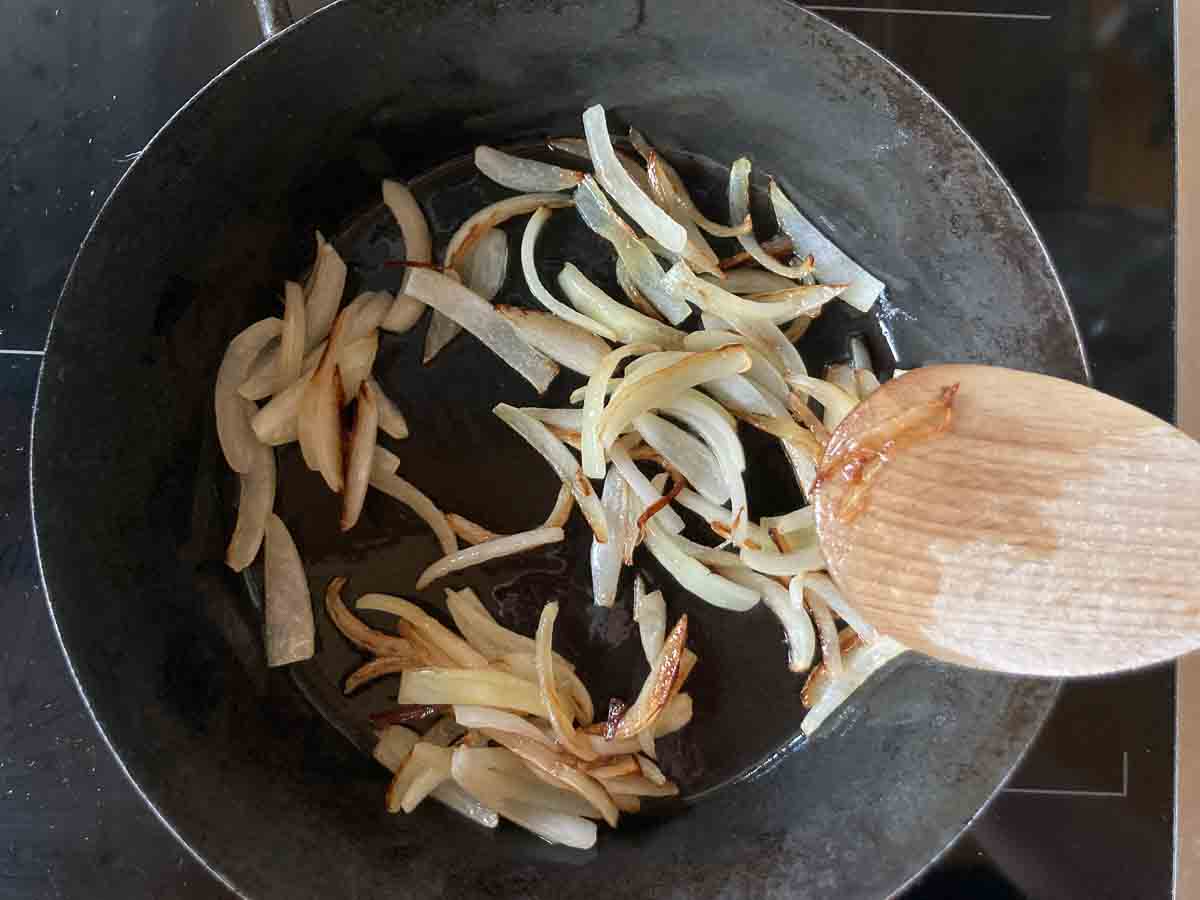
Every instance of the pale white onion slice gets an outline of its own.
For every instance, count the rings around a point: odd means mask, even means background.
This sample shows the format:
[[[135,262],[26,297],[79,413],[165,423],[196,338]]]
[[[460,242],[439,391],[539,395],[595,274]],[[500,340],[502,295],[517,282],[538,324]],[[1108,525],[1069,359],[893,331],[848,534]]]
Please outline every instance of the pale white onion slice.
[[[561,657],[555,652],[554,657],[559,689],[567,693],[574,709],[575,716],[581,724],[587,724],[592,721],[594,714],[594,707],[589,693],[574,671],[563,664]],[[537,665],[534,653],[506,653],[492,664],[537,685],[538,681]]]
[[[861,400],[858,389],[858,382],[853,368],[845,364],[832,364],[827,367],[823,376],[824,380],[843,390],[848,395],[856,400]],[[825,426],[832,431],[829,424]],[[826,418],[830,415],[827,409]]]
[[[587,818],[601,818],[594,807],[576,793],[565,788],[559,780],[546,775],[526,762],[516,754],[504,747],[464,747],[458,751],[473,764],[477,761],[486,771],[504,777],[503,789],[511,798],[540,809]]]
[[[565,431],[580,432],[582,428],[583,414],[581,409],[542,408],[534,407],[522,407],[521,411],[551,427]]]
[[[609,447],[609,457],[629,487],[640,501],[642,507],[650,506],[662,499],[662,494],[638,468],[630,456],[625,438]],[[666,531],[676,534],[684,529],[684,522],[674,510],[668,505],[654,516],[654,520]]]
[[[600,424],[603,413],[603,402],[611,378],[616,368],[627,357],[654,352],[658,348],[649,344],[630,344],[615,349],[607,353],[593,371],[585,388],[581,437],[581,453],[583,473],[594,479],[604,477],[606,466],[603,446],[600,441]]]
[[[763,350],[783,376],[794,373],[803,375],[807,373],[807,367],[799,351],[779,326],[769,319],[756,319],[734,316],[731,321],[737,331]]]
[[[652,665],[661,651],[666,633],[666,605],[661,591],[645,592],[643,580],[639,575],[635,582],[633,616],[639,627],[639,635],[647,662]]]
[[[757,268],[742,267],[726,272],[724,279],[719,282],[726,291],[741,296],[754,295],[789,289],[797,285],[794,280]]]
[[[457,540],[442,511],[423,493],[412,484],[395,473],[395,466],[389,464],[396,458],[382,447],[376,447],[370,479],[371,486],[411,508],[420,518],[428,524],[438,540],[443,552],[448,555],[458,550]]]
[[[627,485],[615,466],[608,470],[602,492],[602,504],[605,512],[609,536],[608,541],[601,543],[593,540],[590,553],[590,564],[594,604],[609,608],[614,604],[622,565],[625,561],[625,551],[630,545],[630,531],[636,536],[636,520]]]
[[[463,271],[466,255],[488,231],[516,216],[532,213],[540,207],[561,208],[572,205],[573,199],[554,193],[530,193],[507,198],[485,207],[474,214],[464,222],[452,236],[444,256],[444,268]]]
[[[558,277],[558,283],[570,302],[582,313],[605,325],[622,343],[651,343],[667,348],[682,347],[685,333],[618,302],[593,283],[571,263],[566,263]]]
[[[722,467],[708,445],[683,429],[652,413],[643,413],[634,420],[634,426],[645,442],[654,449],[691,484],[705,496],[714,502],[723,503],[729,499],[729,489],[724,477]]]
[[[505,628],[494,619],[472,589],[466,588],[459,591],[446,590],[447,608],[458,630],[470,644],[491,661],[514,654],[528,655],[531,659],[535,648],[533,639]],[[556,654],[554,659],[563,679],[574,672],[569,662]]]
[[[399,334],[406,333],[414,327],[427,308],[425,304],[415,298],[403,293],[397,293],[380,327],[389,332]]]
[[[511,674],[492,669],[421,668],[403,672],[397,702],[401,704],[438,705],[478,705],[512,710],[545,718],[549,715],[542,701],[537,685]]]
[[[415,604],[402,598],[386,594],[371,593],[361,596],[356,604],[356,609],[389,613],[409,624],[419,637],[446,655],[458,667],[483,669],[488,667],[488,660],[461,637],[447,628]]]
[[[677,496],[675,502],[701,517],[716,534],[727,540],[732,540],[739,545],[756,549],[770,549],[772,545],[771,536],[765,528],[751,521],[745,521],[745,536],[739,544],[736,539],[734,529],[735,524],[741,525],[744,515],[735,523],[733,514],[730,509],[713,503],[694,491],[684,488]]]
[[[685,348],[692,351],[709,350],[738,343],[745,347],[752,360],[752,367],[746,376],[752,379],[781,401],[785,403],[790,391],[781,371],[754,343],[747,341],[746,337],[729,331],[711,330],[705,329],[688,334],[684,343]]]
[[[877,639],[878,632],[846,599],[829,576],[823,573],[811,572],[803,575],[803,590],[819,598],[856,633],[861,640],[868,643]]]
[[[607,524],[601,503],[590,483],[568,448],[542,423],[513,407],[503,403],[497,405],[493,411],[497,416],[525,439],[552,467],[562,482],[570,487],[583,514],[598,541],[602,543],[608,540]]]
[[[734,162],[731,168],[729,184],[729,204],[731,221],[740,222],[750,215],[750,185],[751,163],[744,157]],[[737,237],[743,249],[747,253],[763,268],[781,276],[798,279],[805,277],[811,272],[811,268],[805,264],[787,265],[780,262],[765,251],[752,230]],[[794,247],[800,247],[793,242]]]
[[[311,658],[315,650],[315,630],[309,586],[298,551],[286,526],[278,516],[270,514],[265,531],[264,570],[264,641],[268,666],[284,665]]]
[[[830,382],[797,373],[788,373],[787,379],[790,386],[797,391],[816,400],[824,407],[826,414],[824,421],[826,427],[832,429],[857,405],[858,399]]]
[[[493,809],[501,816],[530,831],[551,844],[560,844],[577,849],[590,849],[596,844],[597,824],[584,818],[539,808],[514,798],[519,795],[519,784],[487,769],[481,765],[473,767],[468,765],[467,748],[459,748],[454,752],[451,769],[452,776],[458,785],[489,808]]]
[[[498,228],[492,228],[485,233],[465,256],[462,266],[461,282],[488,302],[492,302],[502,288],[506,278],[509,258],[508,238],[505,232]],[[462,330],[458,323],[439,312],[435,312],[431,319],[424,346],[423,362],[427,364]]]
[[[695,305],[703,311],[720,317],[732,323],[738,320],[764,319],[777,323],[790,321],[800,315],[811,315],[837,296],[845,286],[838,284],[803,286],[788,293],[788,298],[770,302],[741,297],[695,275],[685,262],[677,262],[668,272],[663,281],[664,287]]]
[[[815,506],[806,506],[783,515],[774,517],[763,517],[761,524],[765,529],[786,533],[802,531],[812,531],[815,527]]]
[[[651,553],[684,588],[712,605],[735,611],[744,611],[753,607],[760,599],[759,592],[734,583],[712,571],[702,563],[688,554],[681,545],[683,539],[663,529],[654,517],[646,525],[645,544]]]
[[[617,158],[608,129],[604,107],[598,104],[586,110],[582,116],[589,153],[594,165],[597,179],[623,209],[651,236],[669,250],[681,254],[687,243],[686,229],[655,204],[630,176]]]
[[[452,750],[422,741],[415,746],[402,767],[395,775],[388,789],[386,806],[389,812],[399,812],[410,813],[435,789],[450,778]]]
[[[369,335],[346,345],[339,356],[338,365],[343,387],[343,405],[356,396],[360,387],[370,375],[379,349],[379,333],[376,329]]]
[[[633,180],[645,193],[650,194],[651,188],[646,171],[630,153],[613,147],[619,162]],[[591,157],[586,138],[559,138],[550,140],[547,143],[550,148],[563,153],[591,161]]]
[[[722,279],[723,275],[719,267],[719,258],[708,243],[692,216],[694,205],[684,201],[674,182],[664,176],[665,162],[652,150],[647,158],[647,172],[651,187],[650,194],[655,203],[675,221],[683,225],[687,234],[687,242],[680,256],[698,270]]]
[[[378,407],[374,393],[365,382],[360,387],[357,397],[354,421],[345,468],[343,503],[340,525],[341,531],[347,531],[356,524],[361,514],[369,484],[375,449],[379,417]]]
[[[393,304],[393,297],[385,291],[374,292],[369,290],[358,295],[343,311],[347,318],[345,341],[348,345],[370,336],[380,327],[387,317]]]
[[[249,470],[240,474],[240,489],[237,522],[226,555],[226,563],[232,569],[239,572],[246,568],[256,557],[263,541],[267,525],[274,503],[276,488],[276,468],[274,450],[261,444],[256,444]]]
[[[744,568],[744,565],[736,554],[716,548],[709,547],[692,541],[681,535],[675,535],[675,543],[678,548],[692,558],[708,567],[714,567],[722,569],[731,569]]]
[[[347,273],[346,264],[331,244],[325,241],[321,233],[317,232],[317,254],[306,298],[306,349],[310,349],[326,338],[337,315],[345,285]]]
[[[498,304],[496,310],[511,323],[523,339],[561,365],[586,377],[594,371],[611,348],[591,330],[582,328],[551,313]]]
[[[583,172],[566,169],[550,164],[505,153],[481,144],[475,149],[474,159],[476,167],[489,179],[509,189],[525,193],[567,190],[575,187],[583,177]]]
[[[813,735],[821,724],[879,669],[906,650],[905,646],[891,638],[884,636],[871,643],[857,645],[848,652],[844,670],[840,677],[825,679],[826,683],[813,703],[801,724],[802,731],[807,735]],[[812,672],[815,677],[820,667]]]
[[[549,721],[559,744],[578,758],[586,760],[596,759],[596,755],[584,737],[576,731],[571,714],[566,711],[561,697],[552,654],[553,627],[557,617],[559,606],[557,601],[551,601],[542,608],[535,638],[535,658],[537,679],[543,702],[549,713]]]
[[[548,207],[540,207],[530,218],[524,231],[521,246],[521,259],[523,271],[528,288],[535,298],[550,311],[566,321],[606,339],[616,341],[616,335],[604,325],[566,305],[552,295],[544,286],[537,271],[535,257],[537,241],[552,212]]]
[[[690,309],[685,301],[666,288],[662,269],[652,253],[615,211],[594,179],[589,176],[584,179],[574,193],[576,210],[589,228],[611,243],[625,266],[629,275],[650,301],[672,325],[678,325],[690,315]]]
[[[756,571],[769,575],[788,577],[806,572],[824,570],[827,564],[815,539],[812,544],[784,553],[772,552],[768,549],[758,550],[747,547],[741,550],[740,556],[743,563]]]
[[[534,386],[539,393],[544,392],[556,375],[558,368],[553,362],[525,342],[509,322],[499,315],[489,303],[453,279],[432,271],[423,269],[411,271],[406,291],[454,320],[473,334]]]
[[[406,727],[398,725],[391,725],[384,729],[380,734],[372,753],[373,757],[382,765],[394,773],[400,769],[417,743],[421,741],[421,736],[414,731]]]
[[[814,627],[798,591],[794,588],[790,591],[771,578],[745,569],[721,569],[722,574],[740,584],[757,589],[761,592],[764,604],[776,616],[783,628],[788,649],[788,668],[793,673],[804,672],[811,668],[816,653],[816,636]],[[792,579],[792,584],[798,586],[802,578],[798,576]]]
[[[467,729],[477,729],[492,728],[517,734],[539,741],[550,747],[554,747],[554,741],[527,720],[507,711],[488,707],[464,705],[453,706],[454,717],[458,724]]]
[[[401,230],[403,238],[405,259],[413,262],[428,263],[432,261],[432,239],[425,216],[410,189],[400,182],[388,179],[382,182],[382,194],[384,202],[392,213]]]
[[[806,603],[816,627],[822,651],[822,665],[834,679],[840,677],[844,668],[841,639],[830,608],[815,591],[805,595],[801,589],[802,598]]]
[[[498,538],[457,551],[438,560],[425,569],[417,580],[415,589],[422,590],[435,581],[455,572],[498,559],[513,555],[563,540],[565,535],[560,527],[534,529],[529,531]]]
[[[676,785],[665,781],[661,784],[657,784],[643,775],[619,776],[605,780],[604,784],[607,790],[615,796],[629,795],[636,796],[664,797],[675,796],[679,795],[679,789]]]
[[[753,363],[744,349],[739,346],[696,353],[646,377],[620,397],[614,397],[601,416],[600,427],[600,439],[602,446],[609,447],[632,420],[646,411],[668,404],[686,390],[703,383],[748,371]]]
[[[863,339],[860,335],[855,335],[850,338],[851,364],[855,369],[865,369],[874,373],[875,369],[869,349]]]
[[[218,371],[214,393],[214,405],[218,437],[226,463],[237,473],[247,473],[255,462],[260,442],[251,423],[251,417],[256,414],[254,404],[239,394],[239,389],[246,379],[251,367],[267,345],[281,333],[283,323],[277,318],[268,318],[255,323],[240,333],[230,342]]]
[[[600,783],[576,767],[576,758],[549,749],[543,744],[521,736],[488,728],[483,733],[489,738],[514,752],[536,770],[580,795],[594,807],[612,828],[616,825],[618,813],[609,796]]]
[[[403,414],[393,401],[386,394],[376,380],[372,377],[367,379],[366,384],[370,387],[378,409],[378,428],[393,438],[399,440],[407,438],[409,434],[408,424]]]
[[[801,214],[773,180],[770,185],[770,196],[779,227],[791,240],[797,251],[810,254],[815,262],[813,273],[818,280],[827,283],[837,282],[850,284],[840,296],[840,300],[859,310],[867,311],[874,305],[884,288],[884,284],[851,259]]]
[[[346,320],[345,316],[339,316],[335,321],[322,360],[306,385],[300,400],[297,425],[300,445],[306,464],[321,474],[330,490],[340,494],[344,485],[344,465],[340,414],[344,396],[342,376],[338,366]]]
[[[296,282],[288,281],[285,285],[285,311],[278,355],[277,380],[278,389],[282,389],[301,376],[306,346],[306,319],[304,295],[302,286]]]
[[[477,824],[487,828],[497,828],[499,821],[499,817],[496,811],[485,805],[454,781],[446,781],[435,788],[430,797]]]
[[[701,386],[701,390],[710,395],[721,404],[724,408],[740,418],[749,415],[759,415],[771,417],[784,416],[788,414],[786,406],[758,383],[742,375],[738,375],[709,382]]]

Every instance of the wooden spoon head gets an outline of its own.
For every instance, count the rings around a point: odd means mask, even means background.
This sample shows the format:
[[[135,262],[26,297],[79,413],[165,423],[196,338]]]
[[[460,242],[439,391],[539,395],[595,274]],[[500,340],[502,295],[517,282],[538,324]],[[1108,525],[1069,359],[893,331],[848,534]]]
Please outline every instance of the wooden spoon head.
[[[1151,415],[1091,389],[1051,377],[988,366],[942,365],[918,369],[886,384],[847,416],[830,439],[824,461],[840,459],[868,430],[958,384],[947,431],[900,448],[877,470],[857,518],[841,514],[853,475],[842,465],[829,467],[815,488],[816,522],[831,575],[855,607],[881,631],[930,656],[979,668],[1045,676],[1083,676],[1128,669],[1173,658],[1200,647],[1200,445]]]

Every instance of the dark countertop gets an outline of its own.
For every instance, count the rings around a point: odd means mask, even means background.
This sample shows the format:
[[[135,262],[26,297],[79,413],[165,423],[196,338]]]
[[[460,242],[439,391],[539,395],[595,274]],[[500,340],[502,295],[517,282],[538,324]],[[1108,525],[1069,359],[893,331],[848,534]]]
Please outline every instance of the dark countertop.
[[[0,740],[0,897],[226,897],[230,894],[173,839],[126,780],[86,712],[60,654],[40,590],[29,525],[27,459],[30,412],[42,347],[60,285],[93,215],[137,151],[185,99],[258,40],[258,27],[245,0],[127,0],[121,4],[0,0],[0,113],[0,386],[0,660],[3,736]],[[1170,410],[1171,347],[1172,185],[1169,6],[1150,2],[892,2],[876,0],[871,8],[975,13],[969,17],[856,11],[828,14],[904,64],[952,109],[998,161],[1045,234],[1085,328],[1099,386],[1164,415]],[[1068,687],[1047,731],[1011,784],[948,855],[908,897],[1164,898],[1170,893],[1173,753],[1173,668]],[[302,14],[320,4],[306,0],[292,4]],[[979,16],[1018,9],[1024,17]]]

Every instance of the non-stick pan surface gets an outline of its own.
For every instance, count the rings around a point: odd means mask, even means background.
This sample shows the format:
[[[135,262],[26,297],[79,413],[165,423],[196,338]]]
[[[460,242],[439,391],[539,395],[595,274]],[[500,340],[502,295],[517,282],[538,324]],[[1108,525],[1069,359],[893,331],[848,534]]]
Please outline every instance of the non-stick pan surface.
[[[954,837],[1005,777],[1048,711],[1055,687],[901,658],[807,744],[794,739],[801,712],[777,629],[765,613],[739,616],[705,608],[650,567],[674,614],[686,610],[694,621],[696,721],[663,746],[664,763],[693,799],[606,837],[588,854],[548,847],[511,828],[489,834],[436,807],[398,818],[382,811],[383,772],[363,754],[365,712],[386,705],[390,687],[345,702],[337,684],[357,659],[322,621],[318,658],[290,672],[267,671],[262,658],[256,576],[236,578],[221,563],[234,494],[215,444],[210,391],[225,342],[246,324],[273,311],[280,282],[306,267],[314,227],[335,238],[355,269],[351,287],[388,285],[382,261],[403,251],[377,201],[380,177],[411,178],[440,241],[474,208],[503,194],[457,161],[478,142],[518,145],[580,130],[578,112],[597,100],[670,152],[719,215],[722,165],[746,152],[889,286],[887,302],[873,317],[824,316],[801,347],[814,362],[843,356],[849,333],[863,333],[884,365],[956,360],[995,362],[1080,379],[1086,375],[1072,318],[1043,247],[1006,185],[944,110],[880,56],[824,21],[783,2],[502,3],[392,3],[345,0],[282,33],[219,77],[164,128],[110,198],[76,261],[55,319],[38,393],[33,475],[36,527],[47,593],[70,661],[99,723],[138,786],[196,854],[247,896],[668,896],[685,892],[879,897],[903,885]],[[470,338],[461,338],[429,369],[418,364],[422,327],[384,342],[376,372],[409,414],[414,437],[396,446],[404,473],[445,505],[504,531],[530,526],[544,515],[555,489],[544,465],[489,414],[495,401],[533,402],[533,393]],[[573,525],[566,545],[465,575],[502,620],[529,633],[544,601],[562,600],[561,639],[603,701],[636,688],[639,645],[626,608],[607,612],[590,607],[582,527]],[[438,554],[430,534],[386,498],[374,497],[350,538],[336,535],[333,503],[287,451],[281,454],[280,511],[296,534],[318,596],[331,575],[350,574],[352,591],[409,591],[416,572]],[[547,281],[563,260],[591,261],[604,250],[564,212],[544,235]],[[766,444],[752,451],[763,478],[749,486],[757,515],[786,509],[796,496]],[[503,300],[527,303],[515,278]]]

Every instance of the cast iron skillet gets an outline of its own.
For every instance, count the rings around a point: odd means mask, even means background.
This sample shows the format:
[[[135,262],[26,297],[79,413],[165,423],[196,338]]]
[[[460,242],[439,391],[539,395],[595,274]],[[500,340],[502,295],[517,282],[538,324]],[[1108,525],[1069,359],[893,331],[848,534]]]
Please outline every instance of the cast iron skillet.
[[[1016,200],[985,156],[938,104],[883,58],[837,28],[781,0],[648,0],[594,4],[342,0],[266,42],[209,85],[163,128],[109,199],[76,260],[54,320],[37,396],[32,477],[37,539],[46,590],[65,650],[95,718],[137,786],[191,850],[235,890],[254,897],[501,895],[642,897],[681,894],[880,896],[902,887],[952,840],[1002,782],[1049,710],[1056,687],[901,658],[807,743],[797,740],[799,683],[785,673],[779,630],[761,610],[740,617],[705,608],[651,568],[673,614],[689,611],[700,664],[689,686],[697,701],[694,724],[663,744],[664,766],[685,785],[691,800],[636,820],[586,854],[549,847],[510,827],[490,834],[432,806],[406,819],[383,812],[384,773],[362,753],[364,712],[385,705],[391,686],[346,703],[336,687],[356,659],[321,618],[319,657],[292,672],[267,671],[261,651],[256,574],[241,580],[221,564],[234,495],[215,443],[210,393],[224,344],[247,323],[272,312],[281,279],[304,270],[314,227],[336,237],[356,272],[352,288],[386,285],[382,261],[403,251],[377,200],[381,176],[414,179],[440,241],[468,212],[501,193],[455,161],[478,143],[517,144],[580,131],[580,110],[602,100],[614,126],[635,122],[706,190],[701,197],[719,216],[722,164],[747,151],[855,257],[888,282],[888,300],[872,317],[824,316],[802,347],[812,361],[844,356],[849,333],[864,333],[884,367],[953,360],[999,363],[1081,380],[1087,377],[1075,326],[1049,258]],[[532,402],[532,391],[467,337],[426,370],[416,363],[423,327],[385,342],[376,371],[409,413],[414,437],[398,446],[403,472],[445,505],[503,530],[532,526],[556,490],[544,465],[489,414],[495,401]],[[545,600],[564,601],[558,639],[605,703],[609,692],[629,697],[642,675],[627,606],[607,613],[590,607],[580,523],[565,546],[466,575],[501,619],[529,633]],[[427,530],[384,497],[373,497],[351,539],[336,538],[332,502],[287,452],[281,454],[280,510],[298,538],[318,597],[330,575],[350,573],[352,591],[405,591],[437,550]],[[769,474],[749,487],[757,515],[784,509],[796,499],[785,469],[763,448],[754,467]],[[546,276],[597,248],[561,214],[545,239]],[[505,299],[525,303],[516,280]]]

